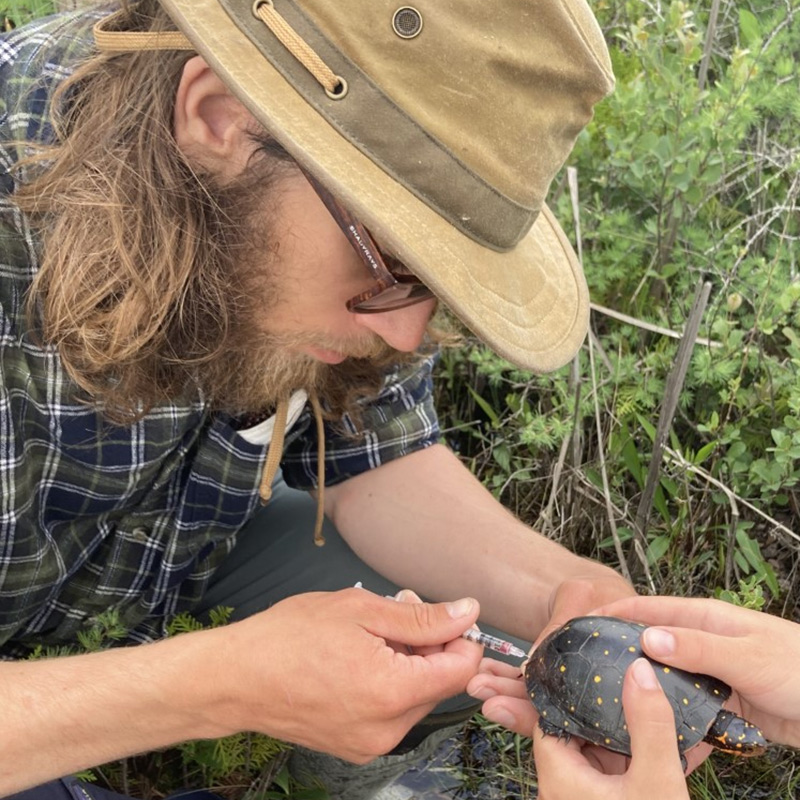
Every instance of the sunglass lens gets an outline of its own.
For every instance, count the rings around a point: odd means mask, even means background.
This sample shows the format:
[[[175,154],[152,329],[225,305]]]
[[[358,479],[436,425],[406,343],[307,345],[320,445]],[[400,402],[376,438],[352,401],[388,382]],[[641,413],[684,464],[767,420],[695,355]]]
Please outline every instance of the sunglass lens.
[[[429,288],[419,283],[398,283],[368,298],[362,300],[350,307],[350,311],[358,313],[378,313],[403,308],[435,297]]]

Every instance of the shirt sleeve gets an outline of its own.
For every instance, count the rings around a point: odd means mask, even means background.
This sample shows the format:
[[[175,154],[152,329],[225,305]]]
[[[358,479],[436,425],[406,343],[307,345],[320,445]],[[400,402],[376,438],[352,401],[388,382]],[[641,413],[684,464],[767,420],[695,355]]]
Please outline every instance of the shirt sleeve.
[[[346,414],[339,427],[325,423],[325,485],[333,485],[392,460],[437,443],[440,435],[438,420],[433,401],[432,371],[438,355],[434,354],[419,362],[397,368],[388,374],[380,393],[363,406],[361,424],[358,429]],[[297,424],[298,434],[289,441],[284,451],[282,465],[284,479],[290,486],[300,489],[314,489],[318,486],[317,440],[316,425],[308,407]]]

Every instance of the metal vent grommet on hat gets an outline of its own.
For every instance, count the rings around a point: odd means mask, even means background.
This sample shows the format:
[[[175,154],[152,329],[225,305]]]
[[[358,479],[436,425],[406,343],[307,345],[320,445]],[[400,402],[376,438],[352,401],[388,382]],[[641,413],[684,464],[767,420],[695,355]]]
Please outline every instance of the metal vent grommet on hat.
[[[418,10],[409,6],[405,6],[396,10],[392,19],[392,26],[395,33],[400,37],[406,39],[410,39],[415,37],[421,32],[423,25],[422,16]]]

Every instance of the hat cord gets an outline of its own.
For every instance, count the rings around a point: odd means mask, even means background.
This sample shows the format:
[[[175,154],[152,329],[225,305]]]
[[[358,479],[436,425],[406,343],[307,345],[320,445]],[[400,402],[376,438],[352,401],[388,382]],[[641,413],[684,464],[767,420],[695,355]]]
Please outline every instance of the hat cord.
[[[336,99],[342,96],[346,84],[343,79],[334,73],[314,50],[288,23],[275,9],[273,0],[262,0],[254,4],[254,13],[269,29],[284,46],[311,74],[324,89],[329,96]]]
[[[272,485],[282,457],[285,436],[289,402],[285,397],[277,403],[273,427],[273,432],[263,467],[259,488],[259,494],[262,505],[266,505],[272,497]],[[316,422],[317,440],[317,468],[318,472],[317,491],[317,505],[314,529],[314,544],[321,547],[326,543],[323,531],[325,492],[325,436],[322,407],[316,391],[312,387],[309,391],[309,398]]]
[[[273,0],[256,0],[253,7],[254,14],[317,81],[331,99],[340,99],[347,93],[347,82],[334,73],[314,50],[288,23],[275,9]],[[96,23],[93,32],[96,46],[100,51],[115,52],[174,49],[179,50],[195,50],[193,43],[181,31],[126,31],[112,30],[116,19],[125,14],[124,9],[113,13]]]

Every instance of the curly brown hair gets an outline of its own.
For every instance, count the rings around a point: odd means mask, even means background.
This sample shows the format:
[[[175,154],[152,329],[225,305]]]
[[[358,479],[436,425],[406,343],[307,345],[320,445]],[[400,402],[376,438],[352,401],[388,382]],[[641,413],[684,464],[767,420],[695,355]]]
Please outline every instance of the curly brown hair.
[[[270,194],[286,171],[297,168],[289,157],[263,130],[255,131],[249,169],[235,184],[223,185],[193,168],[175,142],[172,127],[175,98],[183,67],[193,53],[185,51],[146,51],[96,55],[85,63],[59,88],[53,103],[55,142],[24,162],[34,177],[19,188],[14,200],[28,214],[42,241],[40,266],[29,295],[29,313],[44,342],[57,346],[67,372],[90,401],[101,405],[111,420],[134,421],[159,404],[203,393],[212,408],[237,413],[257,411],[273,403],[289,381],[319,389],[332,416],[351,409],[356,398],[372,392],[379,386],[386,363],[409,358],[391,350],[369,359],[351,359],[336,367],[287,360],[258,330],[255,321],[269,295],[262,257],[272,252],[268,222]],[[174,25],[156,0],[127,4],[119,27],[125,30],[174,30]],[[253,265],[255,251],[261,254],[260,271]],[[256,207],[261,218],[256,226],[253,219]]]

